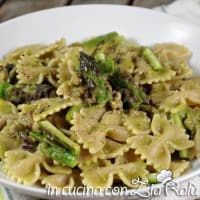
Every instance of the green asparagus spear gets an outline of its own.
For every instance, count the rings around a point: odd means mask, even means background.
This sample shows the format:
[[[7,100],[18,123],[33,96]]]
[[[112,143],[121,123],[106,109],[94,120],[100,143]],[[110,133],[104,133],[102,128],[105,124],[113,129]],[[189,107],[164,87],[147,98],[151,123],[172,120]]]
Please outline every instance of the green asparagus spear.
[[[90,92],[95,99],[98,104],[104,103],[110,100],[111,100],[112,96],[110,89],[109,84],[106,79],[107,77],[105,73],[101,71],[100,65],[95,61],[94,57],[92,57],[82,52],[80,54],[80,71],[82,78],[86,84]]]
[[[158,183],[157,176],[159,174],[155,173],[150,173],[148,178],[148,182],[151,184],[155,184]]]
[[[81,105],[77,105],[79,106],[72,106],[68,111],[66,115],[66,121],[70,123],[71,123],[71,121],[73,118],[74,111],[75,112],[79,111],[81,109]]]
[[[95,46],[97,46],[110,40],[114,38],[115,37],[119,36],[118,33],[114,32],[113,32],[103,35],[98,36],[87,41],[82,44],[86,47],[90,47],[88,48]]]
[[[45,120],[46,121],[40,121],[39,124],[42,130],[43,130],[50,134],[54,137],[55,137],[56,140],[65,146],[75,155],[79,155],[80,153],[80,146],[76,143],[66,136],[51,123],[49,121]]]
[[[54,139],[47,136],[49,135],[32,131],[29,134],[33,139],[40,142],[40,146],[39,144],[40,149],[45,155],[50,157],[54,160],[58,162],[67,166],[72,167],[76,166],[78,159],[78,155],[75,155],[69,151],[69,150],[62,147],[63,146],[58,146],[58,144],[53,140]]]
[[[183,122],[182,119],[178,113],[171,113],[171,116],[173,123],[182,128],[184,128]]]
[[[149,48],[143,48],[142,51],[142,56],[144,56],[144,57],[151,66],[153,70],[158,71],[162,69],[162,65],[161,64],[154,54],[153,53]]]
[[[123,99],[122,100],[124,104],[129,104],[126,106],[130,107],[134,107],[132,108],[138,109],[140,108],[142,104],[147,104],[149,100],[148,99],[147,95],[141,89],[135,85],[132,79],[128,74],[124,73],[121,73],[118,69],[109,79],[109,81],[113,89],[114,89],[121,92],[122,94]]]
[[[39,146],[40,150],[47,156],[51,157],[54,160],[62,164],[73,168],[74,167],[77,165],[78,159],[77,155],[74,155],[67,150],[61,147],[57,146],[53,145],[55,146],[50,145],[47,143],[41,142]]]
[[[5,98],[6,96],[7,89],[9,88],[10,84],[6,83],[2,83],[1,85],[0,83],[0,98]]]
[[[101,72],[101,73],[106,74],[111,74],[115,72],[115,64],[113,59],[109,57],[106,57],[105,54],[101,53],[98,53],[95,57],[95,59],[99,66],[99,68]]]
[[[184,104],[180,104],[176,109],[175,108],[172,114],[171,112],[171,118],[173,122],[173,123],[181,128],[185,131],[186,129],[184,122],[185,116],[186,118],[188,114],[190,109]],[[184,159],[188,159],[188,151],[186,148],[185,150],[182,150],[178,151],[179,157],[179,158]]]
[[[50,136],[49,138],[47,134],[39,133],[34,131],[30,131],[29,134],[30,137],[37,141],[42,142],[48,143],[50,145],[55,145],[54,140],[53,142],[53,137],[51,140]]]
[[[188,150],[183,150],[179,151],[179,158],[184,159],[188,159]]]
[[[92,38],[84,42],[73,43],[71,46],[80,46],[85,50],[83,51],[89,54],[89,55],[93,55],[97,53],[98,52],[106,53],[108,56],[108,54],[112,54],[114,49],[121,45],[125,46],[130,45],[128,46],[133,45],[131,41],[127,41],[124,37],[115,32],[111,32],[109,33]]]

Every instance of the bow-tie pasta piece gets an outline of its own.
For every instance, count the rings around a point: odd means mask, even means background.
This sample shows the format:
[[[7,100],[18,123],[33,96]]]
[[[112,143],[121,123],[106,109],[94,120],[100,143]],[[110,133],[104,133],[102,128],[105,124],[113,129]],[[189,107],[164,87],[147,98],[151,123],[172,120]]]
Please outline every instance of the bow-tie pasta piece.
[[[78,47],[69,47],[68,46],[67,51],[63,57],[62,57],[61,61],[57,70],[57,75],[58,83],[60,84],[57,90],[57,95],[62,96],[67,99],[67,98],[74,99],[79,99],[79,101],[81,96],[84,92],[84,91],[83,87],[80,84],[80,79],[77,72],[79,64],[79,55],[82,48]]]
[[[185,101],[187,105],[192,106],[199,106],[200,104],[200,90],[198,89],[193,89],[195,90],[191,90],[185,91],[183,92],[184,100]]]
[[[123,125],[123,116],[122,111],[119,111],[115,110],[113,111],[109,111],[104,114],[101,120],[101,122],[105,127],[107,133],[106,134],[107,137],[112,139],[116,141],[122,142],[126,142],[126,141],[129,136],[129,134],[127,130]]]
[[[152,130],[154,135],[134,136],[128,139],[128,144],[129,144],[131,148],[135,149],[136,154],[140,154],[142,159],[146,161],[148,165],[152,165],[156,170],[165,169],[169,169],[171,161],[171,153],[175,151],[176,150],[183,150],[188,149],[193,146],[194,146],[194,142],[188,139],[189,137],[190,136],[186,135],[183,129],[178,127],[179,126],[174,125],[169,121],[167,119],[163,118],[157,114],[155,114],[152,121]]]
[[[115,171],[115,166],[114,169],[112,165],[112,167],[98,167],[98,166],[96,167],[91,169],[91,168],[86,169],[86,167],[81,174],[82,178],[83,178],[82,183],[87,186],[95,188],[100,187],[103,189],[105,189],[112,186],[113,184],[113,178]]]
[[[132,109],[133,110],[130,110],[128,114],[124,114],[123,116],[124,126],[127,127],[128,130],[131,131],[131,134],[136,135],[145,134],[149,134],[151,130],[150,129],[150,118],[147,117],[146,113],[141,111],[137,111]]]
[[[158,44],[153,47],[153,50],[154,52],[161,62],[165,62],[177,60],[183,59],[187,58],[191,56],[191,52],[185,47],[184,46],[173,43],[164,43],[162,44]]]
[[[47,187],[56,187],[62,189],[63,187],[67,187],[71,190],[74,186],[74,178],[70,175],[72,175],[72,169],[68,167],[56,164],[55,164],[50,160],[48,160],[46,159],[41,162],[41,165],[45,171],[40,177],[41,181],[41,184],[45,185]],[[45,173],[46,172],[48,173]]]
[[[51,44],[37,52],[35,55],[36,58],[40,59],[43,63],[47,65],[47,64],[51,59],[56,57],[60,55],[61,54],[63,54],[66,50],[66,43],[65,39],[61,38],[63,39],[59,39],[61,40],[54,42],[56,43]]]
[[[164,129],[164,128],[168,127],[169,123],[169,122],[164,114],[164,117],[163,115],[161,120],[161,116],[162,115],[157,114],[156,113],[153,117],[151,124],[151,130],[153,133],[153,135],[159,135],[163,133]]]
[[[18,61],[22,55],[34,55],[39,51],[45,48],[46,46],[47,45],[36,44],[34,45],[29,45],[18,48],[13,51],[12,51],[5,55],[4,60],[5,63],[7,64],[11,64],[11,63],[16,65],[18,62]]]
[[[21,142],[17,139],[13,137],[3,134],[0,133],[0,159],[3,159],[4,157],[5,152],[9,150],[15,149],[15,148],[19,147]]]
[[[164,99],[160,106],[160,109],[164,110],[166,112],[172,111],[180,104],[185,104],[189,106],[199,106],[200,104],[200,90],[198,89],[194,89],[192,90],[178,91]]]
[[[80,62],[79,59],[80,53],[82,50],[82,48],[78,47],[69,47],[68,46],[67,51],[63,57],[62,58],[60,63],[59,64],[57,77],[59,81],[59,84],[63,83],[63,82],[71,80],[73,81],[73,79],[78,79],[77,70],[78,70],[79,62]]]
[[[13,133],[12,129],[13,125],[14,122],[16,125],[16,121],[18,118],[18,112],[16,106],[9,102],[2,99],[0,99],[0,135],[3,136],[12,136],[16,134],[11,134]],[[2,136],[1,140],[4,141]],[[13,137],[10,137],[10,138],[11,139]],[[3,148],[3,147],[4,146],[0,147]]]
[[[72,80],[64,82],[64,83],[61,84],[58,88],[56,92],[56,93],[58,96],[62,96],[64,99],[68,99],[72,101],[79,101],[79,103],[80,105],[82,101],[81,97],[84,93],[84,87],[83,87],[79,85],[79,81],[77,82],[71,81],[74,80],[76,80],[72,78]],[[76,78],[75,76],[74,78]]]
[[[136,150],[130,149],[122,155],[117,156],[115,159],[115,163],[116,165],[123,164],[127,163],[132,162],[138,161],[140,158],[140,156],[135,153],[135,151]]]
[[[62,170],[61,168],[64,166],[59,166],[60,169],[58,171],[58,167],[56,170],[52,170],[54,171],[52,174],[48,174],[43,172],[40,179],[41,179],[41,184],[44,185],[46,186],[44,187],[51,187],[55,188],[55,186],[58,191],[61,190],[63,191],[61,192],[68,192],[74,188],[75,186],[79,186],[82,185],[82,180],[80,176],[80,169],[77,169],[77,168],[70,171],[69,170],[65,171],[64,172],[64,167]]]
[[[182,81],[182,84],[180,88],[182,91],[192,90],[196,90],[200,89],[200,77],[196,76],[192,77],[188,79]]]
[[[103,126],[104,128],[103,132],[105,133],[104,143],[105,143],[103,147],[100,151],[97,152],[98,157],[102,159],[114,158],[119,155],[123,155],[124,152],[128,151],[128,147],[126,143],[126,141],[129,136],[129,134],[125,127],[122,126],[123,121],[122,120],[122,113],[119,111],[110,111],[105,113],[100,122]]]
[[[179,160],[181,161],[172,161],[169,169],[171,170],[173,174],[173,178],[177,178],[178,177],[182,174],[188,169],[190,165],[189,161],[183,160]]]
[[[138,177],[144,181],[148,180],[147,179],[148,171],[146,169],[146,165],[144,161],[140,160],[137,161],[132,163],[128,163],[120,166],[119,168],[120,168],[117,174],[122,182],[127,186],[131,188],[138,188],[138,186],[137,184],[133,184],[133,180],[137,179]]]
[[[62,54],[56,57],[51,59],[47,64],[48,76],[47,78],[49,83],[53,85],[53,86],[57,88],[59,85],[58,80],[57,73],[59,66],[59,62],[60,64],[62,57],[63,59],[64,54]]]
[[[17,137],[20,130],[24,130],[26,128],[30,128],[31,126],[31,120],[30,116],[25,114],[25,112],[22,116],[21,114],[13,104],[7,101],[0,99],[0,120],[3,120],[0,128],[0,132],[2,136],[8,136],[12,138]]]
[[[194,146],[194,142],[191,140],[189,140],[189,135],[186,134],[184,130],[178,126],[173,124],[168,120],[164,117],[162,117],[158,114],[155,114],[152,121],[151,128],[155,138],[158,137],[158,141],[161,140],[161,141],[162,142],[158,142],[158,146],[163,144],[167,141],[168,148],[173,152],[175,151],[173,150],[184,150]],[[164,141],[162,141],[163,138]]]
[[[4,83],[8,82],[9,75],[8,71],[7,71],[5,66],[7,65],[3,62],[5,61],[0,61],[0,83]],[[11,66],[16,67],[14,65]]]
[[[170,153],[166,146],[163,146],[162,151],[159,149],[159,152],[157,148],[158,144],[155,148],[154,146],[154,148],[150,146],[153,142],[154,141],[154,137],[150,135],[138,135],[128,138],[127,142],[130,147],[130,148],[135,149],[135,153],[139,155],[141,155],[141,159],[146,161],[148,165],[153,165],[155,169],[161,167],[159,166],[160,164],[161,166],[162,164],[161,169],[163,165],[165,169],[167,166],[169,166],[170,162]],[[159,148],[160,148],[160,146],[158,147]],[[152,149],[149,148],[151,147]]]
[[[78,164],[77,164],[80,169],[82,169],[91,165],[95,163],[97,163],[98,159],[98,155],[96,154],[90,154],[88,150],[89,149],[85,149],[81,148],[81,151],[79,157]]]
[[[64,174],[68,175],[72,173],[72,169],[68,167],[60,165],[56,165],[46,159],[47,160],[42,161],[42,164],[41,164],[44,169],[48,172],[53,174],[55,173],[56,175],[56,173],[60,174]]]
[[[18,136],[19,132],[24,130],[26,128],[30,128],[31,124],[28,122],[30,122],[29,120],[25,121],[27,119],[14,118],[16,119],[7,120],[6,124],[2,129],[0,132],[0,133],[2,136],[6,136],[10,137],[14,139]]]
[[[194,152],[194,157],[199,158],[200,156],[200,109],[198,107],[194,108],[186,107],[185,110],[185,118],[183,122],[183,123],[186,128],[190,133],[195,143],[194,147],[190,150]]]
[[[167,97],[162,101],[160,105],[160,109],[165,111],[166,112],[174,111],[172,110],[175,109],[179,104],[183,102],[182,100],[183,96],[182,98],[183,94],[181,92],[177,91],[175,92],[171,95]]]
[[[144,161],[142,161],[138,155],[136,155],[134,150],[130,149],[127,153],[126,151],[123,155],[117,157],[115,161],[116,166],[117,165],[129,163],[129,165],[126,165],[125,168],[118,173],[119,178],[128,186],[132,188],[137,188],[139,185],[135,182],[134,184],[134,180],[137,180],[138,178],[143,181],[146,181],[149,173],[146,167],[148,167],[147,166]]]
[[[6,116],[5,117],[8,115],[12,115],[17,114],[17,110],[16,106],[8,101],[1,99],[0,100],[0,113],[1,117],[4,116],[2,117]]]
[[[3,162],[3,169],[6,174],[13,180],[19,183],[21,183],[27,185],[32,185],[36,183],[39,179],[41,173],[40,166],[40,162],[44,159],[42,155],[39,153],[34,153],[34,154],[21,150],[10,150],[5,153],[5,158]]]
[[[194,135],[195,148],[194,146],[195,152],[195,156],[198,158],[200,158],[200,126],[199,126],[197,131],[196,132],[195,137]]]
[[[24,55],[22,56],[21,56],[16,67],[17,78],[19,83],[28,84],[41,84],[48,73],[47,69],[41,62],[41,61],[34,56],[30,55]]]
[[[32,113],[32,114],[34,121],[39,121],[43,119],[49,115],[51,115],[57,112],[61,111],[61,110],[66,108],[72,106],[72,102],[65,100],[61,98],[45,98],[38,100],[34,101],[30,104],[22,104],[18,106],[19,110],[20,110],[24,113]]]
[[[164,66],[161,70],[157,71],[153,70],[151,66],[147,64],[145,64],[145,70],[142,72],[140,72],[140,66],[138,66],[138,73],[134,76],[134,80],[136,84],[140,84],[142,85],[146,84],[150,84],[154,83],[163,82],[173,79],[175,76],[175,72],[168,67]],[[145,62],[144,60],[143,62]]]
[[[65,39],[62,39],[48,46],[35,54],[35,57],[44,65],[48,72],[47,77],[46,77],[49,83],[56,87],[59,85],[58,81],[57,72],[59,67],[59,63],[60,63],[62,58],[63,58],[67,48]]]
[[[167,63],[166,66],[166,67],[170,68],[175,71],[176,74],[174,78],[176,81],[176,79],[180,79],[187,78],[191,76],[193,72],[191,68],[190,69],[187,63],[187,61],[183,60],[177,60],[179,61],[175,61],[171,63]]]
[[[135,68],[135,63],[134,61],[137,57],[139,53],[139,48],[131,46],[120,46],[116,49],[114,57],[117,61],[117,67],[123,72],[132,74],[134,72]]]
[[[81,112],[76,112],[72,121],[72,125],[71,129],[72,133],[72,137],[78,141],[79,143],[83,144],[83,148],[85,148],[89,149],[89,152],[94,154],[95,153],[104,146],[103,142],[104,144],[105,133],[98,132],[104,128],[99,122],[105,112],[105,108],[101,106],[93,106],[88,108],[83,108],[79,111]]]
[[[148,173],[146,169],[146,164],[142,161],[139,159],[137,160],[135,156],[134,157],[125,159],[117,158],[116,162],[113,164],[108,164],[108,163],[103,166],[97,164],[83,169],[83,171],[81,175],[83,178],[83,184],[87,186],[97,188],[95,187],[100,187],[103,189],[107,188],[112,186],[115,180],[119,181],[119,180],[123,182],[126,185],[133,188],[137,187],[138,186],[132,184],[132,180],[139,177],[145,180]],[[128,153],[124,156],[126,157],[127,154],[128,157]],[[126,162],[123,161],[126,160]]]
[[[10,112],[9,109],[12,108],[11,111],[14,107],[14,111],[11,112],[13,113],[6,114],[2,114],[3,119],[5,120],[5,124],[4,125],[0,131],[0,134],[3,136],[7,136],[13,139],[13,140],[20,141],[20,132],[24,132],[24,130],[28,130],[32,128],[34,124],[33,119],[32,121],[32,116],[28,110],[24,110],[24,112],[20,112],[17,106],[17,109],[13,104],[9,103],[9,107],[5,106],[4,108],[8,107],[7,108],[7,112]],[[0,100],[1,101],[3,101],[4,100]]]
[[[102,158],[109,158],[114,156],[118,153],[122,154],[121,153],[127,149],[126,140],[128,137],[128,133],[126,129],[122,125],[122,116],[119,111],[107,112],[104,114],[105,110],[98,106],[91,108],[85,108],[81,109],[80,113],[75,115],[74,120],[72,120],[73,125],[71,129],[73,131],[78,142],[83,144],[83,148],[88,149],[91,154],[98,154]]]
[[[59,83],[58,73],[59,65],[64,57],[65,53],[66,53],[67,49],[66,43],[64,39],[61,39],[61,40],[53,44],[46,48],[41,51],[36,55],[47,68],[49,73],[47,78],[49,82],[50,83],[56,87],[58,87]]]
[[[106,134],[105,127],[101,124],[94,126],[93,129],[89,131],[91,132],[88,132],[88,134],[85,138],[83,137],[86,141],[83,143],[83,147],[90,150],[88,151],[92,154],[94,154],[101,150],[105,145],[106,144],[105,137],[106,139]]]
[[[116,157],[124,154],[124,152],[127,152],[129,148],[127,144],[125,143],[121,143],[111,139],[107,138],[105,140],[105,144],[103,148],[101,150],[96,153],[98,154],[96,154],[98,158],[105,159],[114,158]]]
[[[191,75],[192,71],[186,62],[191,55],[191,52],[185,47],[184,46],[172,43],[165,43],[163,44],[158,44],[153,47],[153,50],[156,56],[159,58],[160,62],[169,67],[176,72],[176,78],[185,78]]]
[[[61,189],[65,188],[69,190],[70,190],[74,187],[75,183],[73,177],[70,176],[65,174],[58,174],[54,173],[56,174],[47,175],[42,178],[41,183],[41,184],[46,186],[47,187],[56,187],[57,189]]]
[[[152,85],[151,93],[150,96],[151,100],[154,105],[159,106],[164,99],[169,96],[173,95],[175,91],[173,91],[170,87],[171,85],[170,84],[165,82],[160,82],[162,83],[156,83]]]
[[[86,136],[81,138],[83,138],[86,140],[83,144],[83,147],[87,149],[88,149],[91,154],[97,154],[99,157],[104,158],[108,158],[112,157],[120,152],[123,152],[123,148],[125,151],[126,147],[125,148],[126,144],[122,144],[114,141],[114,140],[107,138],[106,137],[107,132],[109,131],[106,127],[101,124],[95,126],[88,135],[84,135]],[[112,131],[116,131],[114,130],[109,130]],[[114,135],[113,133],[112,135]]]

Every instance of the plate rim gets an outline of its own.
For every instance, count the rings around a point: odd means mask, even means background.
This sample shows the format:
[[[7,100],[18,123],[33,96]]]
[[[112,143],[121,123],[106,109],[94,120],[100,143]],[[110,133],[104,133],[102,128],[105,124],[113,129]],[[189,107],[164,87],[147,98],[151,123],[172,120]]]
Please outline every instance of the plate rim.
[[[40,10],[36,11],[13,18],[1,23],[0,24],[0,29],[5,26],[10,25],[24,18],[29,17],[33,17],[39,14],[45,15],[55,11],[72,9],[82,9],[96,7],[102,8],[106,7],[106,8],[110,7],[110,9],[120,8],[123,9],[129,9],[136,10],[139,12],[146,12],[159,15],[162,17],[166,17],[170,20],[175,20],[185,25],[195,29],[200,32],[200,28],[198,25],[190,23],[188,21],[172,15],[155,10],[145,8],[138,7],[123,5],[103,4],[86,4],[82,5],[75,5],[58,7]],[[14,189],[15,190],[19,190],[29,192],[31,196],[31,192],[35,194],[42,195],[44,198],[46,194],[46,188],[44,187],[42,188],[24,185],[5,178],[0,177],[0,184],[3,186]],[[190,172],[175,179],[173,180],[179,183],[180,183],[192,178],[198,175],[200,175],[200,168],[192,172]],[[148,190],[150,188],[148,187],[137,190],[138,191],[144,192]],[[136,191],[136,189],[129,189],[128,192],[129,193]],[[161,184],[156,184],[156,187],[163,187],[163,185]],[[2,168],[0,171],[4,174]],[[200,160],[200,159],[197,159],[193,161],[195,161]],[[87,196],[85,197],[89,197],[91,196]],[[126,196],[125,194],[124,197]]]
[[[104,4],[81,4],[66,6],[55,7],[31,12],[30,13],[26,13],[16,17],[12,18],[0,23],[0,27],[19,20],[23,19],[24,17],[28,17],[40,14],[44,14],[48,12],[52,12],[56,10],[69,9],[79,9],[91,7],[100,7],[104,8],[105,7],[116,8],[127,9],[131,9],[139,11],[149,12],[150,13],[159,15],[165,17],[173,19],[196,29],[200,31],[200,26],[194,23],[192,23],[188,20],[180,18],[180,17],[163,12],[159,11],[160,10],[155,10],[148,8],[132,6],[127,5],[113,4],[108,4],[102,3]]]

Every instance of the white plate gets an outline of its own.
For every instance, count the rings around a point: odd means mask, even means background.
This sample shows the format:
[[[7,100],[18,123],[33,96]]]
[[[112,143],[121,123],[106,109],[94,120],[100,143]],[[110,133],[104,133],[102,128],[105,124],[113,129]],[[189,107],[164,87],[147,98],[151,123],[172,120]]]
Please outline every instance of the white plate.
[[[3,56],[7,52],[16,47],[33,43],[50,43],[62,37],[66,37],[69,44],[70,43],[78,40],[82,40],[89,37],[113,31],[116,31],[124,35],[129,38],[133,39],[144,45],[149,45],[161,42],[176,42],[185,45],[191,49],[193,53],[193,55],[191,63],[197,73],[200,73],[198,66],[200,66],[200,28],[187,23],[175,17],[169,16],[161,13],[146,9],[124,6],[102,5],[85,5],[83,6],[74,6],[51,9],[26,15],[6,22],[0,25],[0,56]],[[44,198],[46,197],[46,189],[34,187],[29,187],[15,183],[6,179],[2,173],[0,180],[0,184],[13,189],[17,190],[22,193]],[[184,175],[176,180],[180,182],[200,174],[200,161],[197,160],[192,162],[192,168]],[[146,187],[144,191],[149,190]]]

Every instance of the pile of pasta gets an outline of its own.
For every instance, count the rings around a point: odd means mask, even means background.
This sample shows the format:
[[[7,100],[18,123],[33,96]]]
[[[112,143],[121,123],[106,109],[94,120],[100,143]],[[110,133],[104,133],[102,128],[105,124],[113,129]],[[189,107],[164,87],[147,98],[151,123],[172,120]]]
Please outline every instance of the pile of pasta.
[[[32,185],[36,184],[61,188],[66,186],[70,188],[80,185],[105,188],[116,184],[125,185],[129,188],[139,187],[132,184],[132,180],[138,177],[142,180],[148,180],[151,173],[158,173],[163,169],[171,169],[174,178],[178,177],[190,167],[190,161],[200,157],[200,77],[194,77],[188,63],[191,53],[186,47],[173,43],[157,44],[151,47],[142,47],[115,33],[110,33],[105,35],[96,37],[83,42],[67,45],[64,38],[49,45],[32,45],[19,48],[5,55],[0,65],[0,148],[1,168],[12,181],[27,185]],[[51,145],[62,148],[61,153],[73,156],[74,145],[79,151],[73,159],[77,159],[73,167],[61,161],[62,155],[53,156],[53,153],[42,151],[41,143],[46,143],[50,149]],[[64,143],[49,135],[48,130],[52,130],[73,144],[68,146]],[[122,89],[111,79],[116,71],[121,79],[116,83],[123,83]],[[48,96],[43,95],[40,88],[50,91],[56,91]],[[29,132],[44,133],[39,140]],[[40,126],[44,121],[50,123],[44,131]],[[105,67],[104,71],[99,70],[100,65]],[[86,74],[91,69],[96,71]],[[99,79],[91,78],[92,74]],[[149,57],[145,52],[150,53]]]

